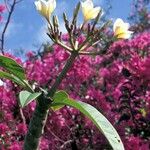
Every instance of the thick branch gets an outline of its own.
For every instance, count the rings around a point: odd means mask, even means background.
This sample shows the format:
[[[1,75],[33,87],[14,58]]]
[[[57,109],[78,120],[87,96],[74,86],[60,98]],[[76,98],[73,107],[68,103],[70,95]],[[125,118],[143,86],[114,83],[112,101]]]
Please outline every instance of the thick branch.
[[[51,97],[52,98],[60,84],[66,75],[68,71],[72,65],[74,61],[78,54],[75,50],[74,52],[72,52],[70,57],[67,61],[62,71],[59,75],[52,87],[51,87],[50,91],[46,97],[43,95],[38,98],[38,102],[34,113],[30,122],[28,132],[25,138],[24,149],[25,150],[37,150],[39,145],[40,138],[43,132],[44,127],[46,122],[50,103],[51,103],[50,98],[45,98],[47,97]]]
[[[25,138],[24,147],[23,149],[26,150],[37,150],[39,145],[41,135],[42,135],[44,131],[44,127],[47,119],[48,111],[48,104],[47,106],[48,99],[45,98],[44,95],[43,95],[38,98],[38,103],[35,110],[30,122],[28,132]]]

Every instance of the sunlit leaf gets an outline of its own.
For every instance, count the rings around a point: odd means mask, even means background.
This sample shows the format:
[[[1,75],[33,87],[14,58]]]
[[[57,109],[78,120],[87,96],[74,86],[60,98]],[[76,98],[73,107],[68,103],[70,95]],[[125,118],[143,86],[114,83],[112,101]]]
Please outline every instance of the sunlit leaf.
[[[19,95],[19,98],[21,106],[24,107],[34,100],[42,94],[40,93],[31,93],[27,91],[21,91]]]
[[[124,147],[122,142],[116,130],[115,129],[103,114],[98,111],[97,109],[90,105],[86,103],[79,101],[78,101],[71,99],[68,98],[64,99],[59,96],[59,99],[58,99],[52,103],[52,107],[53,106],[67,105],[75,108],[79,110],[85,115],[94,123],[107,139],[111,145],[114,150],[124,150]]]

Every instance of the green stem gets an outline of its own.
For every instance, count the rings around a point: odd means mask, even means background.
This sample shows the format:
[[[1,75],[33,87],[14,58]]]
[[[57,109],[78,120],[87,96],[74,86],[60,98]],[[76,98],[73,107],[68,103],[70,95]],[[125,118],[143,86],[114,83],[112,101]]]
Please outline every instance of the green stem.
[[[43,95],[38,98],[38,102],[32,117],[30,122],[29,127],[27,134],[25,138],[24,146],[24,150],[38,150],[39,143],[41,135],[42,135],[43,131],[47,118],[47,117],[49,110],[49,106],[50,102],[49,98],[47,98]],[[53,97],[57,89],[71,67],[75,59],[78,55],[79,54],[75,51],[74,50],[71,54],[70,58],[67,60],[66,64],[56,80],[55,81],[55,82],[51,88],[49,93],[48,93],[47,97]]]
[[[71,67],[75,59],[78,55],[78,52],[76,51],[72,51],[70,58],[67,60],[66,64],[63,69],[62,71],[56,79],[56,80],[52,87],[51,88],[49,93],[48,94],[49,97],[53,97],[54,94],[59,86],[61,82],[64,78],[66,75],[68,71]]]

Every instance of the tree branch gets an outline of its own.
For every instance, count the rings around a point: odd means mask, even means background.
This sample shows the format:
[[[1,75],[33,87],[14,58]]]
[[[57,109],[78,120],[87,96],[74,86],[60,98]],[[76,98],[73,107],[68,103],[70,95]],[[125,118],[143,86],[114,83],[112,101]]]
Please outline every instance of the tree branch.
[[[15,7],[16,4],[22,1],[23,0],[16,1],[18,0],[13,0],[12,4],[11,4],[9,9],[8,4],[9,3],[5,0],[4,1],[4,2],[8,11],[8,18],[7,16],[6,22],[2,31],[0,39],[1,45],[0,46],[0,50],[3,55],[4,53],[4,49],[5,39],[5,35],[9,25],[12,15],[14,11]]]

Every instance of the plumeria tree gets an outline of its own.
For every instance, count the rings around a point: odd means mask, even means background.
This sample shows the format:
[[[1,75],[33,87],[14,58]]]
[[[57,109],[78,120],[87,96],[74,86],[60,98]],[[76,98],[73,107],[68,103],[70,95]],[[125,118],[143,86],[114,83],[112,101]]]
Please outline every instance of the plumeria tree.
[[[130,150],[148,150],[150,136],[149,132],[150,128],[149,123],[150,116],[149,101],[149,61],[150,59],[149,54],[150,36],[149,32],[142,33],[132,39],[128,40],[132,32],[128,30],[130,24],[124,23],[122,19],[117,19],[113,28],[113,33],[108,31],[109,22],[105,23],[100,27],[96,24],[101,8],[97,8],[93,10],[94,6],[88,7],[91,3],[91,1],[81,3],[81,8],[86,19],[84,23],[79,27],[75,24],[78,18],[74,18],[79,9],[79,4],[75,11],[72,20],[68,20],[66,14],[63,15],[68,34],[60,35],[58,20],[56,16],[52,16],[52,11],[55,7],[55,1],[50,3],[43,1],[37,1],[36,6],[39,11],[46,19],[48,30],[48,36],[55,42],[51,45],[45,45],[43,51],[37,53],[31,52],[27,54],[28,59],[23,63],[17,58],[8,54],[0,56],[1,64],[1,69],[0,76],[9,80],[3,79],[4,83],[0,85],[0,149],[20,150],[23,146],[24,140],[24,136],[28,130],[26,137],[27,149],[38,147],[42,150],[47,149],[111,149],[107,142],[98,130],[99,128],[106,137],[114,149],[119,149],[118,144],[122,144],[118,141],[114,142],[116,132],[113,127],[109,124],[108,120],[115,126],[124,144],[125,149]],[[61,73],[73,54],[76,54],[75,58],[66,71],[66,75]],[[55,87],[54,96],[49,95],[53,87]],[[94,123],[92,123],[82,115],[84,114],[89,117]],[[91,19],[87,15],[91,14]],[[108,118],[107,122],[104,116]],[[93,15],[95,11],[97,15]],[[43,113],[47,114],[44,117]],[[77,110],[78,108],[82,113]],[[89,10],[84,10],[86,8]]]

